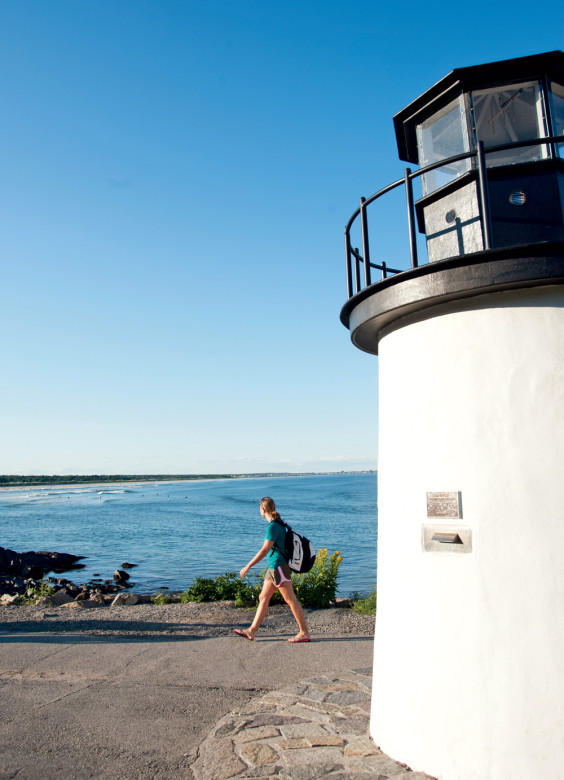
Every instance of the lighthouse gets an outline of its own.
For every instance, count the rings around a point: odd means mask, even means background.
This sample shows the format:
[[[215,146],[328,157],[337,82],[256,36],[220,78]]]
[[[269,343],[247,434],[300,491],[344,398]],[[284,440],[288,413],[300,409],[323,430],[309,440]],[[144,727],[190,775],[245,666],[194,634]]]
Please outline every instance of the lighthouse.
[[[379,357],[378,523],[377,608],[370,735],[392,758],[443,780],[558,780],[564,771],[564,53],[557,51],[453,70],[393,117],[399,156],[410,165],[399,179],[361,202],[345,229],[348,299],[340,314],[355,346]],[[394,229],[397,250],[392,258],[383,257],[379,244],[390,220],[378,220],[379,209],[392,191],[405,191],[405,229]]]

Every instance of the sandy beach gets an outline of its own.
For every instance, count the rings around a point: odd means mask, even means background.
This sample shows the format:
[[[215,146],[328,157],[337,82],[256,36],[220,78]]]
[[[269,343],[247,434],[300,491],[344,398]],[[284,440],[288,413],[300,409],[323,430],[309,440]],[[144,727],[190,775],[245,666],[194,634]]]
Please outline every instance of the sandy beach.
[[[7,485],[0,486],[0,492],[34,490],[66,490],[90,488],[105,488],[129,486],[134,487],[140,487],[147,485],[188,484],[195,482],[225,481],[226,480],[244,478],[244,476],[236,476],[212,478],[206,477],[195,477],[190,479],[166,480],[153,479],[143,480],[120,480],[101,482],[81,482],[59,483],[53,482]]]

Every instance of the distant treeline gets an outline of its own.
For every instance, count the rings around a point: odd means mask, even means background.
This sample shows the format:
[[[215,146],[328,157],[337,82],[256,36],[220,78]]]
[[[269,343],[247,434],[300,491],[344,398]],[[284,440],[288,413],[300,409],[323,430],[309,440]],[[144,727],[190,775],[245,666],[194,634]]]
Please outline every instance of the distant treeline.
[[[160,474],[150,475],[144,474],[142,475],[43,475],[37,476],[15,475],[0,475],[0,487],[4,486],[49,485],[55,484],[98,483],[164,481],[211,479],[225,479],[239,475],[228,474],[222,475],[218,474],[182,475],[172,475]]]
[[[268,477],[288,477],[330,475],[337,473],[359,474],[376,473],[375,469],[362,471],[320,472],[270,472],[237,474],[233,473],[227,474],[155,474],[149,475],[145,474],[135,475],[40,475],[36,476],[18,475],[0,475],[0,488],[5,487],[43,485],[101,483],[136,482],[202,480]]]

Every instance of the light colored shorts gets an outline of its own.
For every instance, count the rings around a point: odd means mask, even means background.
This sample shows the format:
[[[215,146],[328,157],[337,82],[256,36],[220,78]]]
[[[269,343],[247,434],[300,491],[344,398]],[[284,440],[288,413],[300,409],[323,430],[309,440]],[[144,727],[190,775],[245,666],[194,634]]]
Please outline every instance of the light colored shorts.
[[[278,587],[285,582],[291,582],[291,571],[287,563],[285,563],[280,566],[276,567],[276,569],[268,569],[266,574],[266,578],[270,580]]]

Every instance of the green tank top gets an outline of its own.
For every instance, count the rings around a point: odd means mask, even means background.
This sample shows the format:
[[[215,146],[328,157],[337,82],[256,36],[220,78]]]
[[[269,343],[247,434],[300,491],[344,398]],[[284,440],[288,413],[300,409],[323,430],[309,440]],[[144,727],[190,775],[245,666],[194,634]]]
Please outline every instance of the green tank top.
[[[265,540],[274,541],[274,544],[268,554],[266,560],[269,569],[274,569],[287,562],[285,557],[281,551],[284,551],[285,547],[286,528],[278,522],[271,520],[268,524],[265,535]]]

